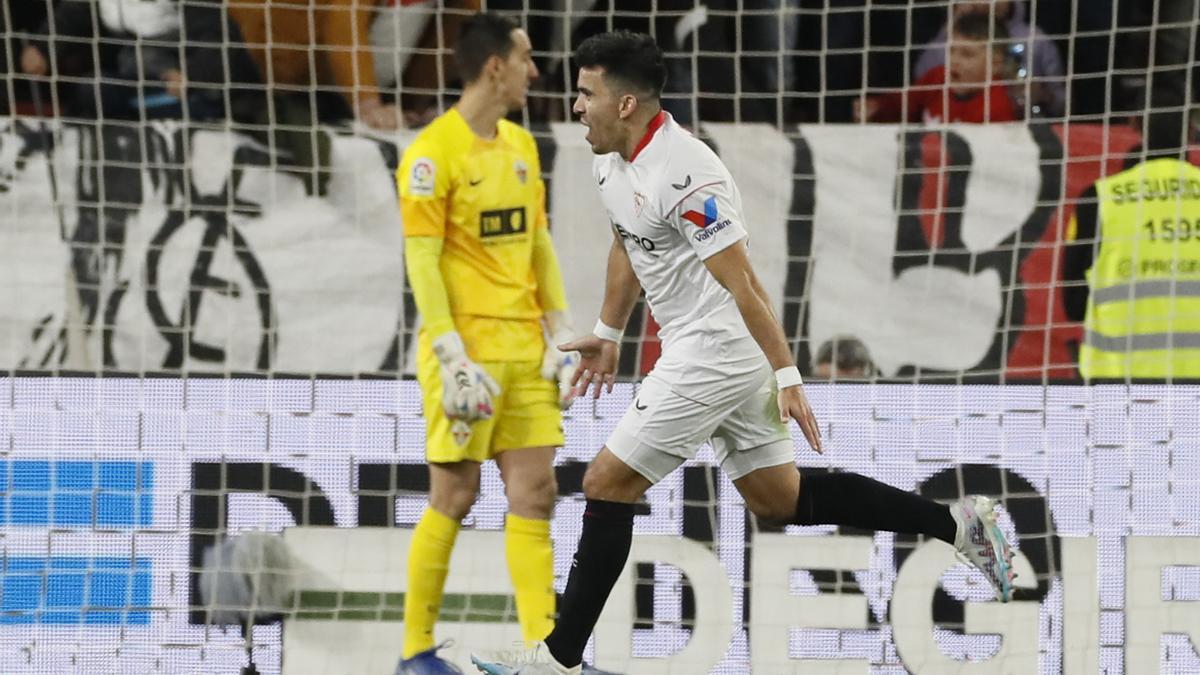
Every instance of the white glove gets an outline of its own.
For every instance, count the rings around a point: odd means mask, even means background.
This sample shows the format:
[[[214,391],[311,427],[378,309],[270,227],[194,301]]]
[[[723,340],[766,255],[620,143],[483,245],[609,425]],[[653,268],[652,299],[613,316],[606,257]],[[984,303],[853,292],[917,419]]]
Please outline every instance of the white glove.
[[[559,350],[557,346],[571,341],[576,337],[564,312],[548,312],[545,317],[547,325],[546,344],[541,371],[542,377],[558,384],[559,394],[558,400],[560,409],[566,410],[570,407],[576,395],[571,381],[580,363],[580,356],[578,352],[564,352]]]
[[[472,421],[489,418],[493,414],[492,397],[500,394],[500,387],[486,371],[467,356],[464,343],[457,332],[452,331],[434,340],[433,349],[439,361],[443,388],[443,407],[448,417],[457,420]]]

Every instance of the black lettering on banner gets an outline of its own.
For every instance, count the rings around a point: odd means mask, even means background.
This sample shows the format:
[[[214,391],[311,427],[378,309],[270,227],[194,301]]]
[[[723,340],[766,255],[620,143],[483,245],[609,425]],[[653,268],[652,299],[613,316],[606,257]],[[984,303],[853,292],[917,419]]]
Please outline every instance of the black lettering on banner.
[[[400,308],[395,334],[377,369],[385,373],[399,373],[407,361],[406,357],[415,342],[415,331],[410,329],[417,324],[417,313],[416,306],[407,274],[403,274]],[[374,144],[379,151],[390,176],[394,175],[399,166],[400,148],[392,142],[374,139]],[[396,181],[389,181],[398,204],[399,193]]]
[[[1048,124],[1032,124],[1029,129],[1039,150],[1040,187],[1035,206],[1026,221],[1014,232],[989,251],[975,252],[969,250],[962,237],[963,215],[973,159],[970,146],[962,136],[952,131],[916,131],[903,134],[901,145],[903,173],[898,186],[900,207],[897,224],[893,271],[894,277],[913,267],[943,266],[974,275],[990,268],[999,276],[1002,293],[1001,312],[991,345],[982,360],[968,370],[1001,373],[1006,366],[1014,328],[1023,325],[1025,320],[1025,298],[1018,276],[1023,261],[1036,247],[1059,201],[1063,145]],[[941,181],[945,186],[945,201],[936,206],[943,215],[941,244],[929,241],[922,226],[920,197],[926,181]],[[940,174],[924,164],[922,143],[929,133],[940,135],[946,160]],[[938,373],[908,365],[899,369],[895,377],[912,378]],[[982,375],[968,380],[995,380],[995,375]]]
[[[811,149],[803,137],[797,135],[792,141],[794,149],[791,204],[786,225],[786,237],[788,253],[788,263],[784,286],[783,327],[790,342],[796,363],[806,375],[810,374],[811,354],[812,348],[809,344],[807,326],[809,307],[808,283],[812,266],[812,251],[816,202],[816,178]]]
[[[545,207],[548,213],[553,207],[553,177],[557,156],[557,145],[550,130],[544,126],[534,128],[535,139],[543,181],[545,188],[544,192],[546,201]]]
[[[36,124],[28,123],[20,118],[9,118],[9,124],[0,135],[0,157],[4,158],[0,168],[0,194],[9,192],[33,155],[42,154],[49,157],[56,147],[53,135],[45,128],[51,124],[51,120],[37,119]]]
[[[77,128],[79,135],[79,165],[75,180],[77,195],[77,224],[70,236],[71,269],[86,328],[89,332],[96,327],[97,319],[103,317],[102,334],[103,365],[108,368],[117,366],[112,350],[113,323],[128,286],[128,281],[117,281],[108,297],[101,297],[101,289],[107,286],[105,280],[115,280],[126,254],[126,224],[139,210],[143,201],[142,178],[143,146],[149,151],[157,134],[124,126],[102,124],[97,126],[84,125]],[[148,169],[152,177],[169,170],[169,164],[162,164],[159,171]]]
[[[624,335],[627,339],[642,339],[645,335],[647,324],[651,319],[649,306],[645,298],[645,291],[640,292],[625,328]],[[621,349],[619,354],[618,371],[618,377],[632,378],[637,379],[642,373],[642,349]]]
[[[191,145],[190,136],[181,129],[172,144],[178,156],[172,155],[163,138],[158,138],[157,155],[162,155],[161,165],[169,168],[162,177],[152,174],[152,180],[167,180],[164,200],[168,207],[167,218],[151,241],[146,254],[146,307],[169,348],[161,367],[169,369],[181,368],[186,358],[225,364],[227,355],[222,347],[203,343],[196,339],[195,332],[205,294],[209,292],[236,298],[252,292],[258,314],[260,334],[254,370],[270,370],[277,335],[274,329],[274,315],[269,284],[262,268],[241,232],[231,221],[231,215],[258,216],[262,211],[257,205],[236,199],[237,189],[242,177],[242,166],[269,165],[272,159],[268,154],[243,146],[235,151],[232,172],[218,194],[203,194],[192,185],[188,158],[179,150]],[[196,218],[203,222],[204,232],[190,273],[187,293],[175,319],[170,317],[164,305],[159,280],[162,257],[168,241]],[[211,272],[217,248],[226,237],[252,288],[243,290],[234,282],[216,276]]]
[[[480,239],[502,236],[518,235],[526,232],[528,228],[526,215],[524,207],[511,208],[485,211],[480,213]]]
[[[169,347],[161,368],[180,368],[185,357],[225,364],[225,349],[195,341],[194,334],[203,293],[210,291],[235,296],[243,291],[235,284],[210,274],[216,246],[228,237],[236,260],[250,281],[262,331],[256,363],[244,365],[261,370],[269,369],[275,336],[269,287],[262,269],[238,228],[231,221],[234,216],[260,216],[260,206],[238,199],[237,192],[244,166],[273,167],[272,156],[245,143],[234,148],[233,169],[218,194],[203,194],[192,182],[190,150],[199,131],[180,127],[170,134],[159,128],[102,124],[70,125],[78,134],[78,167],[74,180],[76,210],[73,229],[68,233],[62,220],[64,243],[69,249],[71,271],[86,334],[100,331],[103,368],[121,368],[113,348],[115,327],[122,301],[127,299],[131,280],[121,277],[125,257],[141,253],[127,250],[127,226],[144,208],[147,195],[166,207],[166,215],[147,249],[145,308]],[[159,294],[171,290],[158,288],[163,246],[191,220],[201,220],[205,228],[182,304],[174,318],[169,315]],[[27,146],[42,149],[53,166],[50,134],[31,130],[22,124],[15,127]],[[37,362],[25,364],[46,368],[56,356],[60,363],[66,356],[64,330]],[[35,341],[50,327],[53,317],[46,317],[34,330]]]
[[[99,177],[100,164],[91,158],[98,155],[96,145],[101,142],[100,125],[89,125],[79,128],[79,166],[75,188],[79,206],[74,229],[68,233],[67,222],[59,196],[54,157],[58,149],[52,121],[43,119],[33,125],[14,118],[0,137],[0,155],[5,163],[0,167],[0,193],[8,193],[34,154],[42,154],[46,161],[52,199],[62,244],[69,247],[72,272],[78,280],[74,285],[85,330],[92,331],[99,311],[100,272],[103,260],[120,256],[124,238],[124,220],[120,218],[102,222],[95,214],[101,210],[95,206],[103,202],[97,195],[107,177]],[[33,349],[19,361],[20,367],[44,368],[65,363],[68,357],[68,342],[64,316],[57,323],[55,313],[51,312],[42,318],[32,330]],[[131,186],[114,186],[110,192],[115,202],[140,203],[140,181],[133,181]],[[125,137],[137,137],[137,131],[122,127]],[[128,191],[136,194],[133,200],[121,200]],[[112,231],[101,231],[102,224],[114,224]],[[102,241],[107,245],[102,248],[98,243]],[[105,147],[105,152],[116,149]]]

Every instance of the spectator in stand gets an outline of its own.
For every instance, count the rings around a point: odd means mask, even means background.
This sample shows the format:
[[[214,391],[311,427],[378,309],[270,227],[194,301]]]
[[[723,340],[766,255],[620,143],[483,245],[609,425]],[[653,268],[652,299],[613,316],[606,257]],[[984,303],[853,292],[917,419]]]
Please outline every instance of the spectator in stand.
[[[253,125],[268,106],[269,94],[247,49],[238,27],[218,0],[178,0],[184,8],[180,37],[183,48],[184,77],[179,86],[188,105],[186,117],[191,120],[230,120],[240,125]]]
[[[993,16],[1004,25],[1012,41],[1009,47],[1009,53],[1014,62],[1014,73],[1019,79],[1031,78],[1029,92],[1030,116],[1057,117],[1063,114],[1065,107],[1065,88],[1064,67],[1057,45],[1043,32],[1027,20],[1024,3],[1012,0],[951,0],[952,22],[971,14]],[[943,27],[940,33],[932,39],[920,56],[914,70],[914,78],[919,81],[936,68],[945,64],[947,59],[947,27]],[[1021,84],[1013,88],[1023,95],[1025,86]]]
[[[394,74],[405,67],[429,73],[430,67],[421,61],[438,58],[429,54],[418,54],[401,66],[392,54],[378,54],[387,62],[378,65],[369,40],[379,6],[393,4],[389,0],[243,0],[229,5],[229,12],[235,20],[267,86],[274,90],[278,87],[306,99],[313,88],[326,90],[316,96],[319,118],[329,121],[351,117],[376,130],[394,130],[402,125],[403,119],[399,106],[386,100],[377,80],[377,72]],[[467,11],[479,8],[478,0],[446,2],[443,8],[464,11],[446,11],[434,26],[448,34],[455,34]],[[424,22],[428,19],[424,12],[415,11],[409,18]],[[375,36],[387,33],[387,26],[381,26]],[[398,19],[385,13],[384,21]],[[420,5],[420,2],[401,2],[406,5]],[[383,47],[396,44],[385,39]],[[336,92],[336,96],[327,96],[325,92]],[[293,124],[301,124],[301,119],[294,119]],[[431,86],[445,85],[434,81]]]
[[[50,4],[45,2],[8,3],[7,11],[0,11],[0,60],[0,111],[0,115],[30,114],[50,114],[50,97],[44,83],[31,82],[27,79],[13,78],[14,74],[20,72],[20,56],[23,46],[33,32],[45,23]],[[14,62],[10,63],[9,56],[15,56]],[[38,87],[36,94],[31,87]]]
[[[437,92],[450,84],[438,75],[450,69],[438,69],[436,59],[421,57],[413,58],[417,49],[438,49],[440,38],[437,28],[439,22],[434,21],[439,9],[432,0],[382,0],[370,30],[370,44],[374,52],[373,63],[376,82],[381,91],[396,91],[403,83],[407,88],[421,90],[406,92],[403,121],[406,126],[414,126],[430,122],[437,112]],[[419,99],[425,104],[413,110],[412,103]],[[406,71],[410,62],[415,62],[412,74]],[[381,96],[379,110],[386,110]],[[432,20],[435,30],[428,30]]]
[[[55,9],[53,24],[43,15],[37,40],[30,41],[18,50],[22,72],[39,78],[54,75],[65,114],[110,119],[180,117],[195,120],[232,118],[243,123],[264,107],[264,89],[234,27],[218,3],[208,0],[63,0]],[[49,108],[50,97],[44,98],[44,105]],[[93,46],[99,61],[93,61]]]
[[[1005,42],[1008,36],[1003,24],[994,21],[986,15],[972,13],[956,18],[950,42],[949,66],[936,66],[906,91],[868,97],[854,103],[854,121],[891,122],[901,121],[935,123],[982,123],[1015,121],[1018,115],[1005,83],[1007,65]]]
[[[864,379],[872,377],[877,372],[868,349],[862,341],[853,336],[843,335],[826,341],[817,349],[813,363],[813,373],[816,378],[828,380],[851,379]]]
[[[183,78],[179,57],[181,10],[175,0],[62,0],[55,9],[52,19],[43,24],[39,33],[46,38],[27,43],[20,51],[20,68],[25,74],[42,77],[53,75],[71,78],[60,85],[66,114],[111,119],[134,119],[179,116]]]
[[[456,81],[456,65],[453,61],[453,53],[447,46],[457,34],[464,19],[482,7],[480,0],[444,0],[440,3],[429,0],[381,0],[381,5],[371,27],[370,41],[374,53],[375,74],[379,88],[386,92],[394,92],[394,99],[401,104],[403,121],[406,126],[421,126],[433,120],[440,112],[441,98],[448,88],[460,88],[462,83]]]

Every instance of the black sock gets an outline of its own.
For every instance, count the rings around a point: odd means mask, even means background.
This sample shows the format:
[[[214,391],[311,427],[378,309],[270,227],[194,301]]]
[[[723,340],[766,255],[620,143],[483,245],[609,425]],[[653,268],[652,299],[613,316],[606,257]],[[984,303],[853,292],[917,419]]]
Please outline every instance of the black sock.
[[[559,614],[555,627],[545,640],[551,654],[562,665],[572,667],[581,664],[584,650],[608,598],[628,559],[632,537],[634,504],[589,499],[586,504],[581,535],[565,589],[559,604]]]
[[[858,474],[837,472],[808,474],[803,475],[793,523],[801,525],[833,524],[851,526],[866,530],[928,535],[954,545],[957,527],[948,507],[914,493],[904,491]]]

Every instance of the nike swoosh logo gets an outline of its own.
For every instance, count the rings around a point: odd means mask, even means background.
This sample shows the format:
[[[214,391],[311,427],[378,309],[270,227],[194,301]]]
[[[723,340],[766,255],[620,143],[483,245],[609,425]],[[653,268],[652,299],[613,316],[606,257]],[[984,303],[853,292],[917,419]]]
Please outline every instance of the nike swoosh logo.
[[[602,177],[598,179],[598,184],[602,186],[603,185],[604,185],[607,179],[607,177]]]
[[[678,183],[672,183],[672,187],[678,190],[682,190],[690,186],[692,179],[690,174],[686,176],[685,180],[682,184]]]
[[[636,399],[635,398],[635,402],[634,407],[638,410],[644,410],[649,406],[640,404],[640,400]]]
[[[482,178],[478,178],[480,179],[473,180],[469,180],[469,185],[473,187],[479,185],[484,179]]]

